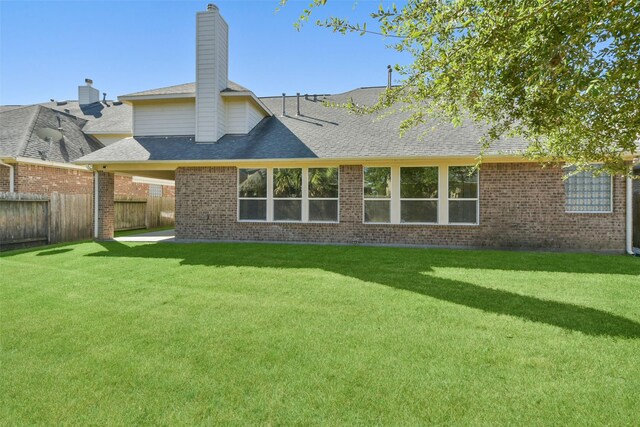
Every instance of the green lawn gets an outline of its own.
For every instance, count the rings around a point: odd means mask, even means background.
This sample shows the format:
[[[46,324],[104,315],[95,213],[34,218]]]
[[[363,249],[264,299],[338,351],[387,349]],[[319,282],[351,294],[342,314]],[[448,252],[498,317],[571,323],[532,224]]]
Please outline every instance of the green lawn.
[[[128,244],[111,242],[73,244],[0,254],[0,317],[2,356],[0,374],[0,424],[190,425],[195,424],[414,424],[637,425],[640,412],[640,258],[578,254],[436,250],[333,246],[249,244]]]

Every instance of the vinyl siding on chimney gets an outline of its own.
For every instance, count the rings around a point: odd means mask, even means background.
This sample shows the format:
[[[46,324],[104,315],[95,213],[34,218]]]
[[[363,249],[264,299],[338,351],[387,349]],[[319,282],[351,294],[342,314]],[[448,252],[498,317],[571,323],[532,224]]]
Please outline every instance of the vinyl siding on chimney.
[[[225,133],[225,115],[224,106],[220,92],[227,87],[228,67],[227,61],[228,57],[228,26],[219,14],[218,9],[198,13],[196,20],[196,119],[195,128],[196,142],[214,142]]]
[[[143,104],[134,106],[133,122],[133,132],[134,136],[152,136],[175,135],[194,135],[196,130],[195,119],[195,104],[191,101],[176,102],[157,104]]]
[[[78,97],[79,105],[87,105],[96,102],[100,101],[100,92],[96,89],[90,86],[87,85],[83,86],[78,86]]]

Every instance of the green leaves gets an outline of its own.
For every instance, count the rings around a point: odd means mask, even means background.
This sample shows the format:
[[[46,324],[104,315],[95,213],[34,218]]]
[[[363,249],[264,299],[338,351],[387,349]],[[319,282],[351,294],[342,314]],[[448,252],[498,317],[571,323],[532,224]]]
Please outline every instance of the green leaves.
[[[466,120],[491,123],[483,142],[485,147],[507,135],[524,137],[530,144],[527,155],[537,160],[570,162],[584,168],[595,162],[601,162],[608,173],[629,174],[629,169],[624,160],[637,151],[640,134],[640,3],[631,1],[531,0],[409,0],[402,8],[378,6],[371,15],[376,25],[355,24],[334,17],[319,24],[340,33],[381,34],[396,41],[389,47],[412,54],[413,62],[407,66],[396,68],[401,76],[400,85],[384,93],[373,107],[348,106],[359,113],[379,112],[396,105],[412,114],[401,126],[401,133],[435,116],[456,123]],[[327,2],[314,1],[306,13]]]

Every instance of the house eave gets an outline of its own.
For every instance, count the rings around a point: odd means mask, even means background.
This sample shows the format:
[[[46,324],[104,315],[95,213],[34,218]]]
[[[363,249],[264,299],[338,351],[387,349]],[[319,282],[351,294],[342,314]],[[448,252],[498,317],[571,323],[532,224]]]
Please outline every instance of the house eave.
[[[385,157],[347,158],[291,158],[287,159],[279,158],[249,159],[192,160],[180,160],[108,161],[79,161],[74,163],[82,165],[90,165],[95,169],[116,169],[120,167],[129,169],[133,167],[141,170],[148,169],[152,170],[173,169],[180,167],[232,166],[257,165],[294,165],[315,164],[348,165],[365,164],[402,163],[406,164],[413,163],[432,163],[436,164],[456,162],[462,164],[475,164],[478,159],[473,156],[439,156],[419,157]],[[483,163],[499,163],[536,162],[522,156],[506,155],[498,155],[494,156],[484,156]]]
[[[4,163],[13,165],[20,164],[26,164],[59,168],[88,171],[90,169],[88,165],[82,165],[74,163],[67,163],[51,161],[35,159],[24,157],[19,156],[17,157],[0,157],[0,161]]]
[[[99,131],[95,131],[88,130],[83,132],[90,135],[123,135],[132,136],[132,131],[130,130],[119,130]]]
[[[124,102],[130,105],[136,101],[151,100],[174,99],[192,99],[196,98],[195,93],[176,93],[174,94],[167,94],[145,95],[127,95],[119,96],[118,99],[119,101]]]

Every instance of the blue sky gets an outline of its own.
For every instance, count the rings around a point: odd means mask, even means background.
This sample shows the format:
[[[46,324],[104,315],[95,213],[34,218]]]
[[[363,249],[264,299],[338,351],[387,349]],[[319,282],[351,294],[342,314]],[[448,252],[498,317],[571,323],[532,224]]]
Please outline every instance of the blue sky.
[[[26,104],[46,101],[50,99],[77,99],[77,87],[87,77],[93,78],[95,87],[112,99],[126,93],[195,81],[195,12],[206,9],[207,1],[0,1],[0,104]],[[407,62],[407,57],[385,47],[390,41],[377,36],[341,35],[308,22],[299,33],[292,26],[309,1],[291,1],[277,13],[278,0],[245,1],[217,0],[217,4],[230,27],[229,78],[250,88],[259,96],[300,93],[340,93],[356,87],[386,84],[386,65]],[[316,11],[316,19],[330,14],[359,21],[369,18],[369,13],[377,9],[379,1],[330,0],[327,7]]]

